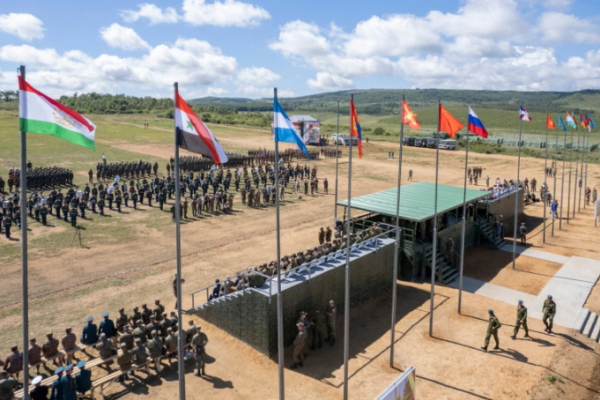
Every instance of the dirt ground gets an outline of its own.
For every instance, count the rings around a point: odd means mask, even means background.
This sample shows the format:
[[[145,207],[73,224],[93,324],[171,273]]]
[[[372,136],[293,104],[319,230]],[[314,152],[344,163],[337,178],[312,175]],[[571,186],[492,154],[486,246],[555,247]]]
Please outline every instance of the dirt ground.
[[[418,394],[421,399],[592,399],[600,393],[597,379],[598,345],[572,332],[557,329],[557,335],[544,335],[540,321],[531,320],[532,340],[510,340],[515,311],[513,306],[465,293],[462,316],[456,313],[457,293],[453,289],[437,287],[434,338],[428,336],[429,308],[429,287],[426,283],[399,283],[394,369],[389,367],[389,349],[391,300],[389,292],[351,312],[350,371],[350,398],[359,399],[376,398],[407,366],[416,365]],[[125,220],[161,218],[155,225],[140,224],[127,241],[109,244],[87,243],[85,248],[67,247],[41,253],[33,246],[30,267],[30,333],[40,339],[47,331],[62,332],[67,325],[79,332],[85,317],[124,307],[128,313],[135,306],[161,298],[170,312],[174,304],[171,281],[175,268],[174,227],[156,208],[141,207],[146,211],[113,216]],[[274,208],[250,209],[237,202],[235,215],[207,217],[190,221],[182,226],[184,294],[209,285],[216,279],[275,258],[275,227]],[[277,398],[277,360],[268,358],[210,325],[202,323],[210,339],[208,377],[202,380],[186,374],[188,400],[217,396],[223,399]],[[328,177],[331,194],[292,200],[290,193],[281,213],[283,254],[300,251],[315,244],[319,227],[333,224],[335,161],[327,159],[316,162],[320,178]],[[555,264],[518,256],[516,272],[510,268],[510,254],[482,247],[467,250],[465,275],[536,295],[559,266]],[[310,352],[304,368],[296,371],[286,370],[286,397],[290,399],[321,398],[341,398],[343,378],[342,336],[335,347]],[[526,208],[531,246],[555,253],[600,259],[591,210],[586,209],[548,235],[542,244],[541,205],[537,203]],[[357,196],[395,186],[398,163],[387,158],[387,151],[397,150],[397,144],[381,142],[365,144],[365,159],[354,158],[352,195]],[[0,263],[4,293],[0,299],[0,350],[5,354],[12,343],[20,343],[20,263]],[[113,384],[107,392],[119,398],[132,399],[141,394],[158,399],[176,398],[177,378],[172,369],[166,368],[159,380],[155,375],[142,383]],[[410,148],[404,153],[403,180],[411,168],[414,172],[413,182],[434,180],[435,151]],[[470,154],[470,165],[484,167],[483,177],[515,178],[516,158],[498,155]],[[464,153],[440,152],[440,183],[458,186],[463,185]],[[502,351],[487,353],[480,351],[487,324],[485,310],[492,306],[505,326],[501,331]],[[218,137],[222,144],[251,149],[273,146],[269,135],[247,134]],[[171,147],[117,143],[118,149],[170,158]],[[521,177],[537,177],[539,187],[543,178],[543,160],[523,158]],[[340,165],[339,200],[347,198],[347,166],[345,157]],[[589,165],[588,186],[599,186],[600,166]],[[596,286],[588,302],[591,309],[600,309],[600,290]],[[60,226],[49,232],[34,224],[31,231],[42,236],[59,234]],[[483,268],[488,257],[494,257],[498,267]],[[291,364],[291,349],[286,349],[286,367]],[[191,307],[191,298],[185,295],[183,309]],[[2,246],[19,246],[19,242],[2,242]],[[104,373],[94,370],[95,379]],[[558,378],[550,384],[549,374]]]

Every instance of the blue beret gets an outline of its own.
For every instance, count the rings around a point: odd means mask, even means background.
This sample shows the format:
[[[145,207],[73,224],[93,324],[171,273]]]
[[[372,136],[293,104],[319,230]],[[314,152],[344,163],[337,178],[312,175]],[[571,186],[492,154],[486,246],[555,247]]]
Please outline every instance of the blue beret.
[[[518,303],[523,303],[523,300],[519,300]]]
[[[493,309],[489,308],[491,309],[488,309],[489,314],[490,313],[493,313]]]
[[[78,369],[79,367],[80,369],[85,367],[86,363],[86,361],[84,360],[80,360],[77,365]]]
[[[109,312],[104,312],[102,315],[102,317],[108,317],[109,316]]]
[[[64,368],[62,367],[60,367],[55,370],[55,374],[58,374],[63,372],[64,370]]]
[[[68,371],[72,369],[73,368],[73,364],[70,364],[64,368],[64,371]]]
[[[551,298],[552,298],[552,295],[549,295],[546,297]]]
[[[93,321],[93,316],[89,316],[88,318],[87,316],[86,322],[90,322]]]

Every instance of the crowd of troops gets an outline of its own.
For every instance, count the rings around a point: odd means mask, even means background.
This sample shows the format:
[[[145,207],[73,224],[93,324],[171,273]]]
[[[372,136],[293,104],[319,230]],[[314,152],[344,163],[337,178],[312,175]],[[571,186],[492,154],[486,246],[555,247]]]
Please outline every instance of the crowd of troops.
[[[118,318],[113,321],[108,312],[103,313],[101,324],[95,325],[93,317],[88,317],[79,339],[71,327],[67,327],[63,336],[58,340],[52,332],[46,333],[46,341],[40,345],[35,337],[29,338],[30,346],[28,350],[28,368],[36,366],[38,376],[31,381],[35,388],[31,393],[31,399],[46,398],[49,392],[52,399],[76,400],[92,389],[92,371],[86,368],[86,360],[81,360],[76,364],[80,371],[77,376],[70,376],[74,368],[72,356],[80,343],[87,355],[86,347],[96,348],[100,359],[114,359],[122,372],[130,371],[135,374],[134,370],[153,362],[157,372],[162,372],[161,359],[168,358],[170,365],[172,358],[177,358],[179,330],[179,321],[175,312],[167,314],[163,305],[157,299],[153,310],[143,304],[141,310],[136,306],[131,315],[127,315],[124,309],[120,309]],[[5,361],[0,360],[0,394],[2,399],[13,399],[19,375],[23,370],[23,354],[15,344]],[[190,355],[196,359],[196,376],[205,375],[205,348],[208,342],[206,334],[190,320],[183,330],[185,343]],[[41,386],[42,378],[39,374],[43,358],[49,360],[57,367],[53,373],[59,377],[49,387]],[[120,376],[120,382],[128,379],[127,374]],[[112,360],[106,364],[113,364]]]
[[[72,186],[74,176],[72,170],[67,169],[60,167],[52,166],[54,167],[34,168],[29,168],[27,171],[27,190],[38,190],[51,187]],[[20,187],[20,170],[9,170],[6,183],[0,176],[0,193],[4,192],[6,187],[9,192],[13,192],[13,187],[17,192]]]
[[[321,150],[321,154],[326,158],[337,158],[342,156],[342,150],[335,147],[322,147]]]
[[[248,156],[252,158],[253,164],[266,164],[275,162],[275,152],[271,150],[261,149],[256,150],[248,150]],[[307,159],[305,153],[298,149],[286,149],[279,152],[279,159],[286,163],[296,160],[302,161]],[[310,160],[319,160],[321,152],[318,150],[308,150],[309,154]]]
[[[179,161],[179,165],[181,172],[198,172],[212,170],[216,169],[213,158],[208,156],[203,155],[201,156],[180,156]],[[227,167],[229,168],[234,167],[238,167],[251,164],[252,157],[236,153],[226,153],[228,158]],[[174,158],[171,158],[167,165],[166,164],[167,175],[171,175],[175,168],[174,163]]]
[[[97,182],[106,182],[106,180],[112,180],[117,176],[124,178],[129,178],[138,179],[144,177],[150,177],[152,174],[157,177],[159,166],[156,161],[154,164],[140,160],[136,162],[103,163],[99,162],[96,167],[96,176]],[[88,173],[89,179],[89,183],[93,183],[93,171],[90,169]]]
[[[475,166],[473,167],[469,167],[467,173],[468,178],[469,180],[469,184],[472,184],[477,185],[478,183],[478,179],[482,177],[483,169],[482,167]]]

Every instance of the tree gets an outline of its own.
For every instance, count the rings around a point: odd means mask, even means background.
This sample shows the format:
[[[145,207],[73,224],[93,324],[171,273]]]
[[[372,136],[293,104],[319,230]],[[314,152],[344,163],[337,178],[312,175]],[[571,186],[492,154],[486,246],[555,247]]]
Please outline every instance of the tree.
[[[374,129],[373,132],[374,135],[384,135],[385,131],[386,130],[381,127],[378,127]]]

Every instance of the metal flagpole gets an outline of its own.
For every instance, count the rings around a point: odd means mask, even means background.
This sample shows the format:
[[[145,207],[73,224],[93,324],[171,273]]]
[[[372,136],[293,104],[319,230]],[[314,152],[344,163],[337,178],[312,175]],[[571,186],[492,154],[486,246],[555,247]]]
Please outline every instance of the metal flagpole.
[[[577,193],[578,188],[579,184],[579,178],[581,175],[581,171],[580,173],[579,169],[580,139],[581,133],[578,128],[577,144],[577,148],[575,153],[576,157],[576,162],[575,181],[574,190],[573,213],[573,219],[575,218],[575,214],[578,202]]]
[[[582,148],[584,147],[585,139],[585,131],[583,131],[583,137],[581,142],[581,146],[578,139],[578,157],[580,152],[581,154],[580,169],[579,174],[579,178],[578,182],[579,188],[579,196],[577,204],[578,206],[578,212],[581,212],[582,191],[583,183],[583,158],[584,154]],[[581,181],[581,185],[579,185],[579,180]]]
[[[179,160],[179,147],[181,143],[180,132],[177,126],[177,120],[175,117],[174,142],[174,162],[175,184],[175,213],[176,247],[176,260],[177,274],[176,278],[177,292],[177,310],[179,323],[178,324],[178,363],[179,385],[179,400],[185,400],[186,396],[185,391],[185,344],[183,326],[182,306],[181,285],[181,245],[180,216],[181,200]],[[174,98],[174,107],[177,108],[178,83],[174,82],[174,89],[175,94]]]
[[[340,103],[338,100],[337,109],[337,116],[336,139],[336,168],[335,189],[334,212],[334,231],[335,229],[335,224],[337,220],[337,213],[338,191],[338,182],[339,160],[339,155],[338,157],[339,149],[339,125],[340,107]]]
[[[546,191],[544,196],[542,196],[543,208],[543,243],[546,244],[546,233],[547,217],[546,212],[547,204],[546,200],[549,190],[547,182],[548,170],[547,166],[548,158],[548,123],[546,123],[546,136],[545,140],[546,154],[545,160],[544,181],[545,189]],[[548,118],[550,114],[546,113]]]
[[[280,246],[280,200],[279,163],[278,135],[275,134],[275,163],[276,201],[276,242],[277,264],[277,324],[278,360],[279,397],[280,400],[285,399],[284,372],[284,348],[283,325],[283,302],[281,288],[281,265],[280,261],[281,257]],[[277,100],[277,88],[274,88],[274,96],[276,102]]]
[[[399,221],[400,211],[401,183],[402,160],[403,150],[403,144],[404,124],[403,120],[404,112],[403,101],[404,103],[404,96],[403,94],[400,115],[400,124],[399,151],[397,187],[396,212],[396,239],[394,257],[393,279],[392,288],[392,305],[391,328],[390,362],[390,368],[393,368],[394,352],[395,332],[397,301],[397,282],[398,278],[399,248],[401,238],[400,235]]]
[[[584,181],[583,185],[585,189],[586,192],[587,193],[587,146],[589,142],[589,128],[588,131],[587,136],[585,130],[584,133],[583,149],[582,158],[582,174],[584,177]],[[583,203],[584,209],[586,208],[587,196],[587,194],[586,194]],[[586,169],[585,173],[583,172],[584,164]]]
[[[555,145],[555,150],[554,165],[552,171],[554,177],[553,194],[553,201],[557,200],[556,194],[556,190],[557,184],[556,186],[557,179],[556,179],[558,163],[558,139],[559,133],[557,128],[556,132]],[[556,217],[555,214],[552,218],[552,236],[554,236],[554,229]]]
[[[21,155],[20,186],[20,209],[21,231],[21,248],[22,270],[22,340],[23,366],[29,366],[28,340],[29,334],[29,323],[28,316],[29,312],[28,299],[28,260],[27,215],[27,177],[26,173],[27,169],[27,160],[26,131],[20,131],[21,145]],[[25,367],[23,370],[23,400],[30,400],[29,391],[29,368]],[[24,65],[19,67],[20,77],[25,81],[26,79],[26,70]],[[27,112],[27,110],[21,110],[21,112]]]
[[[516,185],[515,202],[514,230],[513,241],[513,253],[512,268],[515,269],[516,265],[516,248],[517,238],[518,220],[519,198],[518,194],[519,190],[520,170],[521,150],[522,128],[522,117],[520,116],[519,132],[518,145],[518,158],[517,177],[515,185]]]
[[[348,373],[349,351],[350,304],[350,245],[351,223],[351,193],[352,161],[352,112],[350,112],[350,132],[348,182],[348,200],[347,215],[346,260],[345,283],[345,302],[344,337],[344,380],[343,399],[348,400]],[[353,95],[351,95],[351,101],[353,101]]]
[[[463,213],[462,217],[461,238],[460,260],[459,273],[459,285],[458,308],[458,313],[461,314],[462,298],[463,279],[464,265],[464,251],[465,247],[466,227],[466,204],[467,182],[468,166],[469,144],[469,129],[467,123],[466,136],[466,152],[465,165],[464,178],[463,201]]]
[[[587,190],[588,165],[589,163],[590,142],[590,137],[591,131],[589,127],[588,129],[587,140],[586,151],[586,155],[585,174],[585,184]]]
[[[561,181],[561,196],[560,207],[559,226],[559,230],[563,229],[562,228],[562,219],[564,203],[563,202],[564,195],[565,173],[566,162],[567,140],[567,133],[568,133],[566,129],[563,129],[565,133],[564,135],[563,158],[562,178]],[[567,213],[567,217],[568,219],[568,215]]]
[[[569,181],[567,193],[567,205],[568,203],[567,212],[567,223],[569,223],[570,213],[570,208],[571,188],[572,168],[573,145],[573,138],[574,134],[572,128],[571,137],[571,149],[570,154],[569,175]]]
[[[430,310],[429,335],[431,338],[433,334],[434,301],[435,289],[435,282],[437,258],[437,213],[438,191],[439,169],[439,147],[441,102],[438,100],[438,119],[437,130],[436,153],[436,163],[435,184],[434,207],[433,236],[433,241],[431,273],[431,287]]]

